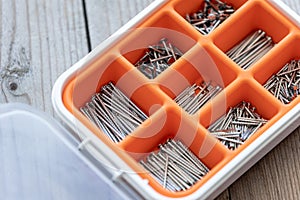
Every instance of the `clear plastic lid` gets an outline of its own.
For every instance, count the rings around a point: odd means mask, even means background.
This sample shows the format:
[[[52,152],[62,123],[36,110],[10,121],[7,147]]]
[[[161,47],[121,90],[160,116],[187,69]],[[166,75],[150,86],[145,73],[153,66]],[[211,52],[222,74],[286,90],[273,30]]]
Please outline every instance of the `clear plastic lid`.
[[[56,122],[48,116],[34,110],[28,106],[20,104],[4,104],[0,106],[0,189],[1,199],[15,199],[46,200],[50,199],[61,200],[80,200],[84,199],[88,200],[97,199],[126,199],[127,197],[106,177],[93,168],[90,162],[83,157],[72,142],[69,133]]]

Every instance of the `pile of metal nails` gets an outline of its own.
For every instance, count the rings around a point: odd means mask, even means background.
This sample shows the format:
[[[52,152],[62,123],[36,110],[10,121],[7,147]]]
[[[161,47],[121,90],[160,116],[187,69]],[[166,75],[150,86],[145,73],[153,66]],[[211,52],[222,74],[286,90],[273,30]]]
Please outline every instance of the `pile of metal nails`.
[[[213,84],[210,82],[203,82],[199,84],[196,83],[186,89],[173,100],[180,106],[188,113],[191,115],[195,114],[204,104],[221,92],[222,88],[220,86]]]
[[[209,171],[209,170],[188,148],[181,142],[170,139],[164,144],[159,146],[159,151],[156,153],[151,153],[145,160],[140,161],[140,163],[146,170],[150,172],[153,177],[165,188],[171,191],[175,192],[188,190],[190,188],[198,181],[202,179]]]
[[[210,33],[214,30],[222,23],[231,15],[235,12],[235,9],[230,5],[226,4],[226,3],[219,0],[205,0],[204,4],[204,8],[198,12],[189,15],[189,14],[186,15],[186,19],[195,29],[201,33],[201,34],[206,35]]]
[[[264,119],[256,112],[256,108],[254,107],[248,102],[243,101],[237,106],[230,109],[227,114],[226,114],[219,119],[213,124],[209,128],[210,133],[221,141],[228,149],[233,150],[237,149],[241,145],[255,133],[260,128],[269,121]]]
[[[250,67],[260,59],[266,54],[273,48],[275,44],[274,44],[272,39],[269,35],[268,37],[265,32],[261,30],[259,30],[255,32],[249,35],[249,36],[226,53],[229,57],[243,69],[247,69]]]
[[[101,92],[94,95],[91,101],[85,104],[85,106],[80,108],[80,111],[92,122],[106,134],[113,142],[117,143],[123,140],[126,136],[132,132],[144,121],[149,117],[141,111],[136,105],[117,88],[114,84],[110,82],[106,85],[102,87]]]
[[[286,64],[277,74],[272,76],[265,84],[264,87],[283,103],[288,104],[294,99],[298,96],[300,95],[300,60],[292,60],[291,62]]]
[[[150,79],[154,79],[155,78],[164,71],[183,55],[183,54],[178,48],[174,46],[165,38],[162,38],[157,45],[153,45],[149,46],[145,54],[135,65],[138,69],[140,71],[147,77]]]

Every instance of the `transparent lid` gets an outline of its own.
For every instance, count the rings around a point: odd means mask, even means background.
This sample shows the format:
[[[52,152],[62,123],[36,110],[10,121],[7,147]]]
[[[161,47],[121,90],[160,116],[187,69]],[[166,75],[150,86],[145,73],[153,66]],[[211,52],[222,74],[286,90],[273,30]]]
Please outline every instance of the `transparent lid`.
[[[34,110],[28,106],[20,104],[4,104],[0,106],[0,189],[1,199],[20,199],[41,200],[60,199],[64,200],[101,199],[123,199],[127,197],[106,177],[93,168],[89,162],[82,156],[68,136],[68,132],[52,119],[48,116]]]

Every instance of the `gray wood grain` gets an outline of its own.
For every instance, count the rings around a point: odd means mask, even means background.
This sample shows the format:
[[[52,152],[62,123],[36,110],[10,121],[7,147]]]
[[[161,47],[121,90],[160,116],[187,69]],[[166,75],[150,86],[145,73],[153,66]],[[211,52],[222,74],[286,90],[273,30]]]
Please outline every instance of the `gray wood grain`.
[[[27,103],[47,112],[52,113],[51,94],[52,87],[58,76],[78,60],[88,53],[86,32],[85,28],[82,4],[81,0],[69,0],[65,1],[57,0],[29,0],[31,1],[16,0],[8,1],[0,0],[1,16],[0,22],[1,24],[0,47],[1,51],[0,64],[0,69],[2,73],[16,67],[29,68],[29,72],[18,78],[12,78],[7,76],[0,78],[1,87],[0,98],[0,102],[22,102]],[[18,89],[14,91],[8,90],[6,86],[10,82],[14,82],[18,83]]]
[[[299,199],[300,195],[299,189],[300,171],[300,161],[299,157],[300,151],[300,147],[299,143],[300,139],[300,133],[299,128],[253,167],[231,186],[230,189],[232,199],[272,199],[277,200],[288,199]]]
[[[299,14],[300,12],[300,2],[297,0],[282,0],[283,2],[291,8],[297,13]]]
[[[142,10],[154,0],[85,0],[88,17],[88,25],[90,34],[91,44],[92,48],[94,48],[98,45],[127,22],[138,13]]]

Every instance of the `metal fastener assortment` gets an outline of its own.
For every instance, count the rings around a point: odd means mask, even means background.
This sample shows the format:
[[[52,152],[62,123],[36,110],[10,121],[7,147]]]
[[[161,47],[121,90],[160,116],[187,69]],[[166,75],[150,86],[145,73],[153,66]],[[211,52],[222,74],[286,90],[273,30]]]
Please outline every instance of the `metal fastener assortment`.
[[[234,7],[226,3],[219,0],[215,0],[216,3],[212,3],[214,2],[210,0],[205,0],[204,4],[204,8],[198,12],[192,14],[188,14],[186,15],[186,19],[195,29],[201,33],[201,34],[206,35],[210,33],[214,30],[229,17],[231,17],[229,16],[235,12],[235,11]]]
[[[244,102],[244,101],[235,107],[231,108],[230,109],[227,114],[226,114],[220,118],[214,123],[208,129],[212,135],[219,139],[228,149],[233,150],[237,149],[241,145],[255,133],[260,128],[269,121],[263,118],[256,112],[256,108],[252,106],[249,102]]]
[[[126,136],[132,132],[144,121],[149,117],[141,111],[137,106],[112,83],[111,82],[101,88],[101,92],[94,95],[91,101],[86,104],[85,106],[80,108],[81,112],[92,122],[106,134],[113,142],[117,143],[123,140]]]
[[[298,18],[278,0],[221,0],[189,0],[157,0],[109,40],[98,47],[92,53],[65,73],[58,81],[53,91],[54,108],[67,124],[76,131],[81,142],[94,157],[111,163],[114,169],[132,169],[134,173],[116,173],[127,181],[122,181],[146,199],[167,199],[171,198],[200,199],[213,199],[220,189],[229,186],[239,174],[246,170],[290,133],[300,123],[299,71],[300,61],[294,60],[300,58],[298,47],[300,43],[300,29],[297,24]],[[185,142],[185,146],[207,165],[209,170],[193,159],[193,154],[183,153],[177,140]],[[140,163],[141,154],[150,150],[154,151]],[[118,90],[131,92],[130,100]],[[151,173],[141,173],[141,164]],[[158,143],[164,143],[167,138],[176,138],[158,147]],[[138,107],[148,114],[153,113],[145,123],[147,117]],[[95,94],[95,88],[103,87],[99,94]],[[108,145],[107,137],[116,143]],[[120,89],[115,88],[109,81],[115,83]],[[83,114],[77,114],[81,106]]]
[[[165,188],[173,192],[184,191],[188,189],[192,186],[209,172],[209,169],[188,149],[182,142],[169,139],[165,144],[159,145],[159,151],[155,153],[154,152],[150,153],[145,160],[141,160],[140,163],[146,170],[150,172],[153,177]]]
[[[153,45],[149,46],[145,54],[135,65],[138,69],[140,71],[147,77],[150,79],[154,79],[155,78],[164,71],[183,55],[183,54],[178,48],[174,46],[165,38],[162,38],[157,45]]]
[[[300,95],[300,60],[292,60],[291,62],[286,64],[278,73],[274,75],[265,83],[264,87],[283,103],[288,104],[298,96]]]
[[[268,37],[265,32],[261,30],[259,30],[255,32],[249,35],[249,36],[226,53],[229,57],[243,69],[247,69],[260,59],[274,47],[274,44],[272,39],[269,35]]]
[[[191,86],[186,88],[182,93],[177,96],[174,100],[178,105],[182,107],[185,111],[191,115],[195,114],[204,104],[221,92],[222,88],[219,86],[210,82],[204,82],[204,81],[200,84],[195,83]]]

